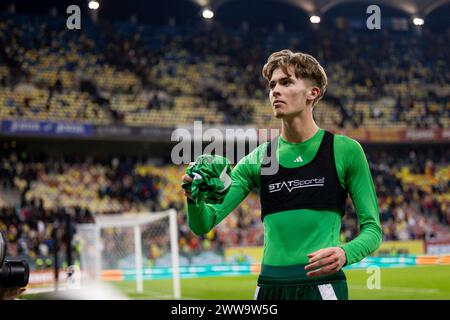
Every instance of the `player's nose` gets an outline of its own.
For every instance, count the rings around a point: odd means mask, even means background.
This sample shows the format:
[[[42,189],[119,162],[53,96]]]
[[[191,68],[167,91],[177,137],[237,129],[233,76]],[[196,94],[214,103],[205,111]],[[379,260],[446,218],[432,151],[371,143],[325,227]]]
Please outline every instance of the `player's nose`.
[[[272,92],[272,96],[275,98],[279,98],[281,95],[281,91],[280,93],[279,86],[277,85],[273,88]]]

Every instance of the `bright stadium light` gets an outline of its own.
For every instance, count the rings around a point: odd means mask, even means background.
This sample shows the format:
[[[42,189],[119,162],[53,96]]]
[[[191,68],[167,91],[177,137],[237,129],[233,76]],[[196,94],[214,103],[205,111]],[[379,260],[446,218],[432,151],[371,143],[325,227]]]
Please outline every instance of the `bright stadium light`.
[[[207,9],[206,8],[203,12],[203,16],[205,19],[209,19],[213,18],[214,14],[211,10]]]
[[[320,23],[321,20],[319,16],[314,15],[310,17],[310,22],[315,24]]]
[[[89,5],[89,8],[93,10],[97,10],[98,9],[100,4],[98,3],[100,2],[94,1],[90,1],[88,7]]]
[[[413,21],[414,24],[418,26],[420,26],[424,25],[424,19],[418,18],[414,18]]]

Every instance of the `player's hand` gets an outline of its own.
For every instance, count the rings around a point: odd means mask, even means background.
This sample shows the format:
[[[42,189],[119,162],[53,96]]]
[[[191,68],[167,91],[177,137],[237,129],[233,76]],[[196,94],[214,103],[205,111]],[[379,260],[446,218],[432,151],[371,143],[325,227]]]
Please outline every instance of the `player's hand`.
[[[189,183],[193,181],[193,180],[189,175],[185,174],[182,177],[182,183]],[[189,199],[193,200],[192,195],[190,191],[184,190],[184,192],[187,198],[189,198]]]
[[[26,288],[18,287],[14,287],[8,288],[4,287],[0,287],[0,300],[12,300],[16,298],[26,290]]]
[[[345,252],[342,248],[338,247],[330,247],[328,248],[324,248],[309,254],[308,255],[309,260],[307,265],[305,266],[305,270],[309,271],[306,275],[311,277],[329,275],[338,272],[345,265],[346,261],[346,256]]]

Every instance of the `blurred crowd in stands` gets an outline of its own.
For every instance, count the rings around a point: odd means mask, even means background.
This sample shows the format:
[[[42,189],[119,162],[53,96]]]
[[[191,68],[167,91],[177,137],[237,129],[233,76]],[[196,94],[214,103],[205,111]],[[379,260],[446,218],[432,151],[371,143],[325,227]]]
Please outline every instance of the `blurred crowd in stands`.
[[[329,76],[329,85],[324,100],[314,114],[322,126],[347,128],[372,127],[449,128],[450,73],[448,67],[450,57],[449,32],[437,36],[425,29],[420,35],[413,32],[364,32],[353,30],[343,30],[322,26],[318,29],[298,32],[257,29],[227,29],[214,22],[202,23],[195,27],[177,26],[164,26],[160,27],[122,22],[103,22],[95,25],[88,21],[84,23],[82,32],[66,32],[64,19],[55,17],[9,15],[4,12],[0,23],[0,115],[2,119],[25,119],[68,120],[104,124],[172,126],[199,120],[212,124],[251,124],[259,127],[276,126],[267,101],[267,85],[261,74],[262,67],[270,53],[286,48],[313,54],[324,66]]]
[[[222,251],[225,247],[263,245],[263,226],[260,219],[260,202],[256,193],[251,192],[243,203],[210,233],[197,237],[188,229],[184,207],[184,197],[179,184],[185,167],[159,163],[151,159],[135,157],[57,157],[33,156],[25,152],[12,152],[2,156],[0,172],[1,193],[0,200],[0,229],[6,233],[9,240],[10,254],[34,257],[51,257],[53,243],[52,232],[63,225],[69,217],[73,223],[92,223],[95,214],[162,210],[174,207],[178,212],[180,250],[186,255],[194,255],[205,250]],[[366,150],[378,197],[384,240],[405,240],[412,239],[435,240],[450,240],[450,151],[436,146],[416,150],[412,147],[387,150],[373,147]],[[359,224],[350,199],[342,225],[341,242],[349,241],[359,233]],[[164,248],[158,248],[158,243],[148,238],[149,256],[157,257],[165,252]],[[16,205],[8,204],[4,196],[9,192],[9,201],[16,191]]]
[[[408,240],[413,239],[436,240],[450,240],[450,234],[450,153],[448,149],[436,147],[418,151],[410,147],[397,150],[383,149],[371,150],[367,155],[375,186],[379,203],[380,217],[383,229],[383,240]],[[349,207],[343,223],[343,240],[348,240],[354,237],[357,231],[354,208]]]

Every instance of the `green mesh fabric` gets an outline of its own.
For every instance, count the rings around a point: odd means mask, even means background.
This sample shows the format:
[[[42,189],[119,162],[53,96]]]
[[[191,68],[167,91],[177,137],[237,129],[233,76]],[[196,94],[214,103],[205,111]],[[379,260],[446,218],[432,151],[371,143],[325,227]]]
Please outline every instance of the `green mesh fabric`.
[[[203,202],[211,204],[218,204],[222,203],[225,196],[229,190],[231,183],[231,166],[229,160],[224,157],[216,155],[202,155],[197,158],[194,164],[188,167],[185,173],[194,179],[189,183],[185,183],[181,186],[186,190],[191,191],[194,203],[198,204]]]

